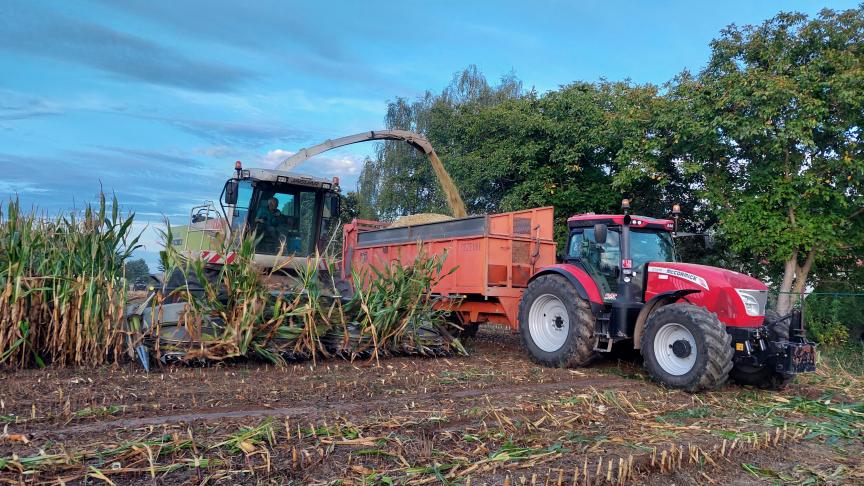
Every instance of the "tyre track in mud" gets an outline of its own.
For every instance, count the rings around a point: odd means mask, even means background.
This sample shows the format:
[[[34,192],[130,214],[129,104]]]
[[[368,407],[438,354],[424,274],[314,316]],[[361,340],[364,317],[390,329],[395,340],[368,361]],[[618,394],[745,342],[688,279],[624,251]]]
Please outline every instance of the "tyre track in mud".
[[[436,394],[422,393],[369,400],[358,399],[330,404],[301,405],[286,407],[229,408],[216,411],[204,408],[194,409],[184,413],[119,419],[86,423],[60,428],[46,428],[28,432],[34,437],[42,438],[71,436],[120,429],[135,429],[149,426],[240,418],[280,417],[288,416],[293,419],[312,417],[334,412],[355,413],[374,411],[384,408],[393,409],[412,402],[437,403],[448,400],[453,401],[498,396],[534,395],[546,392],[562,392],[571,391],[575,393],[592,386],[619,389],[635,385],[635,381],[604,376],[559,382],[510,386],[505,385],[482,389],[468,389]]]

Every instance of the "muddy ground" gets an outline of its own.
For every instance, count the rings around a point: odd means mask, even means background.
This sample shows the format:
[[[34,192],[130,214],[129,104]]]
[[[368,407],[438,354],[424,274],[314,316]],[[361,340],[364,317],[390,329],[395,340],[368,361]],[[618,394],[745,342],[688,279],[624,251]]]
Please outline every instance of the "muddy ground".
[[[800,379],[780,394],[730,385],[718,391],[694,395],[666,389],[648,381],[639,364],[606,359],[589,368],[576,370],[543,368],[527,360],[516,338],[500,329],[485,328],[469,346],[471,357],[437,358],[392,358],[376,363],[329,360],[316,367],[306,362],[280,369],[257,362],[205,368],[171,367],[146,374],[135,366],[91,370],[58,369],[0,372],[0,483],[111,484],[651,484],[864,484],[864,392],[860,378],[834,369]]]

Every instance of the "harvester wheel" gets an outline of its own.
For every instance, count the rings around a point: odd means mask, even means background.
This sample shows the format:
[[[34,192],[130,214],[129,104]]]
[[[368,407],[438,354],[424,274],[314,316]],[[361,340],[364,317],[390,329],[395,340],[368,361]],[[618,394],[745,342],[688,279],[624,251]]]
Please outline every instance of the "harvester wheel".
[[[593,349],[592,337],[594,324],[594,318],[588,302],[580,297],[576,290],[562,275],[543,275],[531,282],[520,300],[519,313],[519,325],[522,342],[531,358],[536,362],[547,366],[568,367],[586,366],[598,355]]]
[[[695,392],[719,387],[727,381],[733,362],[734,351],[731,345],[731,337],[714,314],[702,307],[689,304],[677,303],[664,306],[656,310],[648,317],[642,337],[641,347],[645,366],[652,378],[661,383],[690,392]]]
[[[788,376],[777,372],[767,365],[758,366],[741,363],[737,363],[730,373],[730,378],[740,385],[746,385],[764,389],[778,390],[783,388],[791,382],[794,376]],[[780,317],[775,311],[768,310],[765,316],[764,324],[768,327],[770,339],[774,341],[785,341],[789,339],[790,331],[790,319],[778,322]]]

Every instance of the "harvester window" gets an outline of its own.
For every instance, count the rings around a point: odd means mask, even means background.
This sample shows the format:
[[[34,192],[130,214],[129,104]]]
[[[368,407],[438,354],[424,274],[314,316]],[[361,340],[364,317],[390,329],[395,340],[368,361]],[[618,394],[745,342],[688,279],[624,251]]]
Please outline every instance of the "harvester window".
[[[320,249],[325,249],[332,240],[339,223],[338,215],[339,195],[335,193],[326,193],[324,196],[323,213],[322,222],[320,231],[318,244]]]
[[[249,207],[253,192],[252,184],[248,181],[240,181],[238,185],[238,193],[237,202],[233,209],[233,213],[231,216],[231,223],[232,233],[235,235],[242,235],[244,226],[247,222]]]
[[[276,186],[262,185],[262,190],[255,214],[255,230],[260,239],[256,249],[258,253],[274,255],[281,253],[285,255],[308,256],[313,253],[314,235],[316,219],[316,192],[296,188],[286,189]]]

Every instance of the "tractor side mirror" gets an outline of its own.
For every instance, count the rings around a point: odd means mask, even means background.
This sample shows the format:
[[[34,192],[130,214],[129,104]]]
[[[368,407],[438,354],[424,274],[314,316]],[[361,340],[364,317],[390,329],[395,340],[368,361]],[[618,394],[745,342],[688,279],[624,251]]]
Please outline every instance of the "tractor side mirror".
[[[606,243],[608,231],[607,225],[602,223],[594,224],[594,238],[596,243],[601,245]]]
[[[715,245],[715,241],[713,236],[709,234],[705,234],[703,235],[704,241],[704,245],[707,250],[711,250],[713,249]]]
[[[224,190],[224,197],[226,205],[236,205],[238,198],[238,194],[239,182],[235,180],[230,180],[226,182]]]

